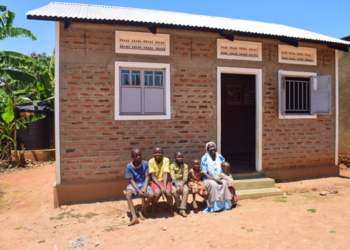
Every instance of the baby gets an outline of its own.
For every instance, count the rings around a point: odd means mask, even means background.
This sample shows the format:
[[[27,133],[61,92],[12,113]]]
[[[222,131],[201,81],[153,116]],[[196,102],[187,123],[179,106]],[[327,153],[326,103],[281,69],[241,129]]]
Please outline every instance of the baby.
[[[207,187],[203,181],[203,173],[200,168],[200,161],[198,160],[193,160],[192,164],[193,168],[189,170],[189,175],[188,182],[189,186],[192,190],[193,196],[193,208],[196,209],[198,208],[195,197],[197,193],[205,199],[207,203],[207,207],[211,207],[207,197],[208,195]]]
[[[221,167],[223,172],[219,175],[219,179],[222,180],[222,179],[225,180],[228,185],[231,194],[232,200],[232,206],[236,208],[238,199],[235,191],[234,182],[232,175],[230,173],[230,164],[227,162],[225,161],[221,163]]]

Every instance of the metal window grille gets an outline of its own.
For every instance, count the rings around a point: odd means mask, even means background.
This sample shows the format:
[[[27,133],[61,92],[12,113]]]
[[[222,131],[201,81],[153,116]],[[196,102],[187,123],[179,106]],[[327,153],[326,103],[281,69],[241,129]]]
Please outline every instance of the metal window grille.
[[[310,113],[310,83],[309,79],[290,79],[286,78],[284,82],[285,89],[286,93],[286,113]]]

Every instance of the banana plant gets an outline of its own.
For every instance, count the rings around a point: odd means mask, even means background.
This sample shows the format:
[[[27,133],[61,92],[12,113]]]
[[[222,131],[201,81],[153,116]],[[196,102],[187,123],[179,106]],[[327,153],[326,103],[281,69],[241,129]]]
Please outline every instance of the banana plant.
[[[25,29],[16,27],[12,27],[15,16],[15,12],[8,10],[6,6],[0,4],[0,12],[3,12],[0,16],[0,41],[3,40],[8,37],[15,37],[22,36],[31,38],[32,40],[36,40],[36,38],[30,30]]]
[[[54,81],[54,71],[55,55],[53,55],[48,66],[43,62],[41,62],[31,57],[17,52],[9,51],[2,51],[0,54],[0,77],[9,81],[9,83],[6,83],[13,91],[28,88],[35,88],[37,83],[40,82],[46,89],[51,90],[53,89]]]
[[[18,119],[15,118],[15,115],[13,111],[13,102],[12,100],[9,96],[7,99],[7,105],[5,111],[2,115],[2,120],[4,121],[0,121],[0,125],[1,127],[3,132],[1,136],[1,140],[5,139],[11,141],[14,147],[15,153],[15,158],[17,167],[19,167],[20,166],[20,162],[18,157],[17,142],[17,130],[20,129],[26,129],[28,128],[26,124],[45,118],[46,116],[42,114],[25,116]],[[8,147],[8,154],[6,155],[11,155],[11,147]]]

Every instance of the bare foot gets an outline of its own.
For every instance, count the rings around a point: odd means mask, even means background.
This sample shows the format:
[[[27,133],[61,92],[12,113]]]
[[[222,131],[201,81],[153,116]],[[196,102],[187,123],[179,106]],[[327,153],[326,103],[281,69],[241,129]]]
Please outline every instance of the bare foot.
[[[198,208],[196,201],[194,199],[193,204],[193,208],[196,209]]]
[[[145,220],[145,216],[144,218],[143,213],[144,213],[143,209],[141,209],[137,211],[137,213],[139,216],[141,220]]]
[[[140,222],[138,218],[134,219],[127,225],[130,226],[140,223],[138,222]]]
[[[186,210],[180,210],[180,212],[179,212],[183,217],[187,217],[187,215],[185,211]]]
[[[208,209],[209,208],[211,208],[211,206],[208,199],[206,201]]]

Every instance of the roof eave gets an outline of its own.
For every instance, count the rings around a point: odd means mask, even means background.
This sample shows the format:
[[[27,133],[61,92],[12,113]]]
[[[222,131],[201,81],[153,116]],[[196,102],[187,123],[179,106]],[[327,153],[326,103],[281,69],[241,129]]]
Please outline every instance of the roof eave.
[[[144,26],[148,27],[156,25],[159,28],[179,29],[192,30],[207,32],[221,33],[224,30],[205,27],[177,25],[173,24],[156,23],[152,22],[142,22],[132,21],[118,20],[96,19],[76,18],[62,17],[44,16],[40,16],[27,14],[27,19],[32,20],[57,21],[69,23],[73,22],[101,24],[116,24],[121,25]],[[267,34],[246,32],[231,30],[236,35],[252,37],[266,38],[283,40],[287,38],[290,39],[302,42],[307,42],[320,44],[324,44],[331,48],[349,52],[350,44],[346,44],[324,41],[298,38],[286,36],[269,35]]]

